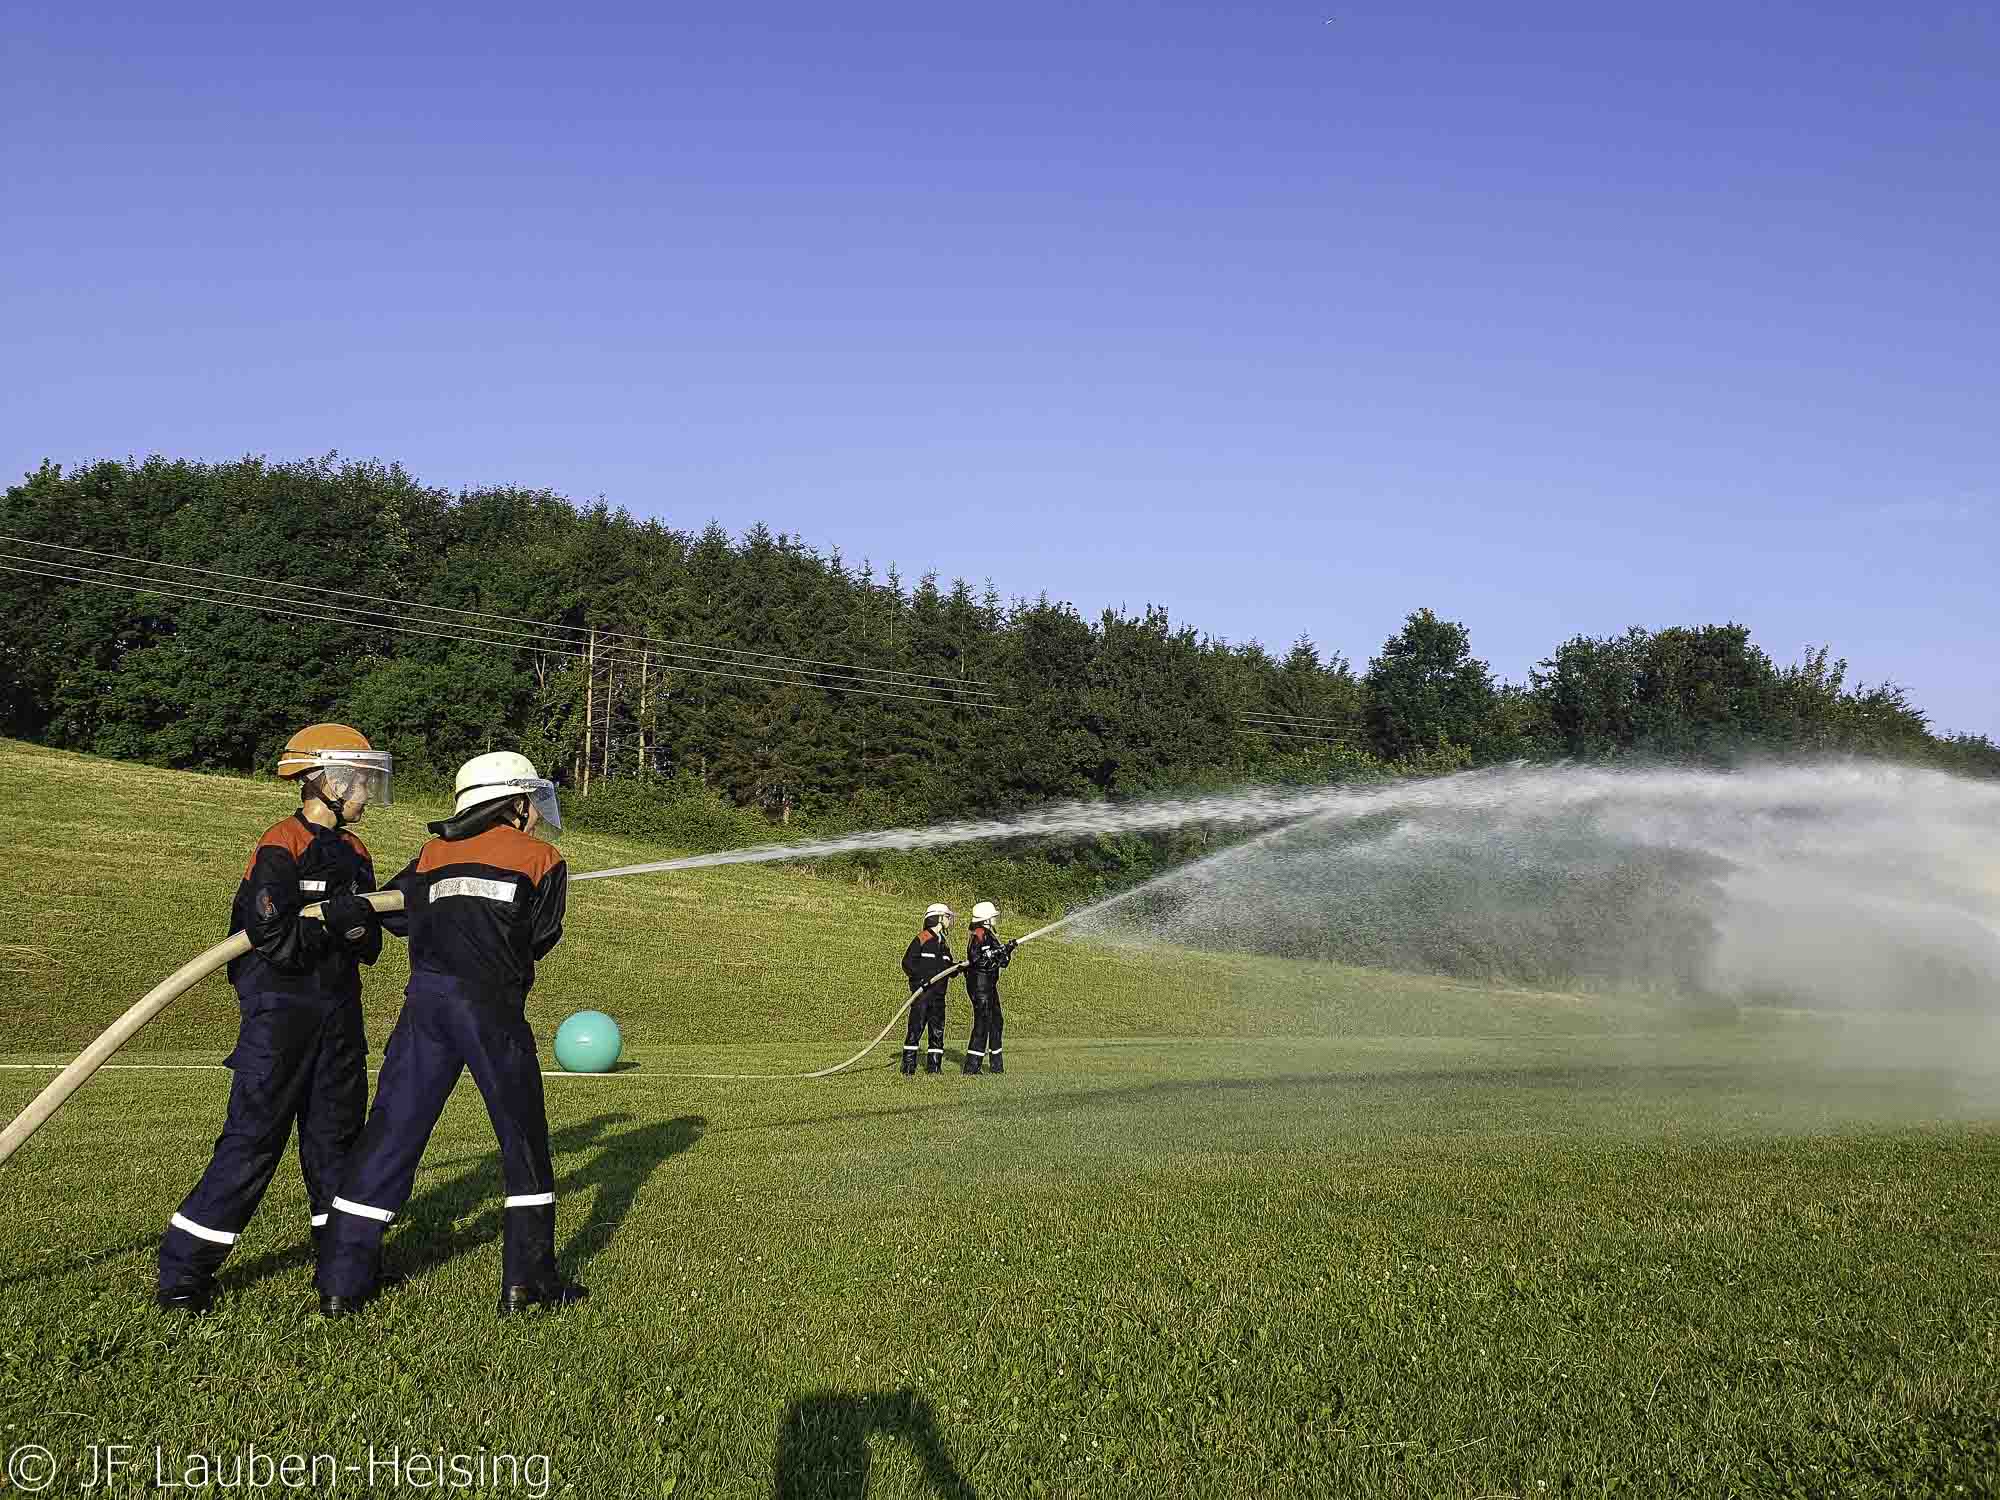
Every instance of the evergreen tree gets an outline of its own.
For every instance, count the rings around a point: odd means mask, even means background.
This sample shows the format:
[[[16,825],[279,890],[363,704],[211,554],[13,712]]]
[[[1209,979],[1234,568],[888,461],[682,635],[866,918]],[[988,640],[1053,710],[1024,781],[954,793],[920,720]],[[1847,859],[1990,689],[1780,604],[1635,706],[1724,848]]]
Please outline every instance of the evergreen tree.
[[[1497,693],[1487,664],[1472,657],[1468,632],[1464,624],[1442,620],[1426,607],[1409,615],[1402,631],[1385,642],[1381,654],[1372,660],[1366,679],[1368,694],[1366,721],[1375,753],[1384,761],[1400,761],[1442,749],[1472,750],[1487,733],[1496,708]]]

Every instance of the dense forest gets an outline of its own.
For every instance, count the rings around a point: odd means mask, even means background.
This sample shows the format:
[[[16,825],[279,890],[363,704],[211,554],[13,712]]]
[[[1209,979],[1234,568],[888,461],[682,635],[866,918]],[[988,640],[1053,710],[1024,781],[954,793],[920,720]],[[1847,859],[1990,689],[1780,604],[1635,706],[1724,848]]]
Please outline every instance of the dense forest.
[[[1869,753],[1980,776],[2000,776],[2000,749],[1982,735],[1939,736],[1899,687],[1852,685],[1828,650],[1781,666],[1736,623],[1681,625],[1558,642],[1525,684],[1496,681],[1462,625],[1422,607],[1358,669],[1303,637],[1281,651],[1214,639],[1156,609],[1083,618],[1070,604],[824,554],[758,525],[736,539],[716,525],[686,530],[537,490],[443,492],[393,466],[328,458],[305,462],[105,461],[69,471],[49,464],[5,492],[0,528],[0,734],[164,766],[243,770],[262,765],[300,722],[349,720],[395,752],[402,776],[435,783],[470,753],[515,744],[564,780],[580,813],[691,843],[734,842],[779,825],[820,831],[999,813],[1059,798],[1118,798],[1253,782],[1314,783],[1428,773],[1511,760],[1644,757],[1722,765],[1760,754]]]

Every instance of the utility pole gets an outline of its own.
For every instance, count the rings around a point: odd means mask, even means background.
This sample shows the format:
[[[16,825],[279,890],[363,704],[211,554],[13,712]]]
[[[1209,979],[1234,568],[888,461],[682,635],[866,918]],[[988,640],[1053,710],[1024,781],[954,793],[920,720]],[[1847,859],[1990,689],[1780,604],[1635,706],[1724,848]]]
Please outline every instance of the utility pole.
[[[589,795],[593,754],[595,666],[595,647],[596,633],[593,626],[590,631],[587,652],[586,679],[586,706],[584,718],[584,738],[581,756],[581,790],[583,797]]]
[[[608,666],[604,708],[604,726],[601,747],[602,774],[607,780],[612,776],[613,730],[615,719],[616,690],[617,678],[615,666]]]
[[[642,650],[639,692],[637,772],[643,778],[647,769],[647,732],[649,647]]]

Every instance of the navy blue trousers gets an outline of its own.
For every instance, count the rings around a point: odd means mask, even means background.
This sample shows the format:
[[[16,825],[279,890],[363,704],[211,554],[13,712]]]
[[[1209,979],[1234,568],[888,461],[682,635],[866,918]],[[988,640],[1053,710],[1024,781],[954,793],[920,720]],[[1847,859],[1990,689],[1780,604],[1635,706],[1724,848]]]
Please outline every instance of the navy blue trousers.
[[[975,1070],[984,1062],[998,1062],[1002,1047],[1004,1020],[999,996],[996,992],[990,999],[972,1001],[973,1019],[966,1055],[968,1068]]]
[[[225,1124],[204,1175],[171,1219],[159,1251],[159,1285],[168,1291],[200,1288],[211,1280],[256,1211],[297,1123],[299,1157],[316,1235],[325,1223],[348,1155],[360,1133],[366,1106],[366,1041],[358,997],[312,999],[250,989],[238,993],[241,1022],[237,1047],[226,1062],[234,1070]]]
[[[520,998],[471,994],[448,980],[419,972],[410,980],[403,1011],[387,1043],[373,1107],[344,1174],[319,1258],[317,1281],[320,1292],[358,1299],[373,1293],[380,1281],[380,1250],[385,1231],[412,1194],[420,1156],[462,1072],[469,1071],[484,1100],[499,1143],[505,1193],[503,1285],[544,1284],[554,1279],[554,1181],[539,1062]]]
[[[937,994],[916,999],[910,1006],[908,1024],[902,1056],[902,1073],[911,1074],[916,1069],[919,1050],[924,1034],[928,1030],[928,1047],[924,1054],[926,1071],[940,1071],[943,1056],[945,1021],[945,995],[941,989]]]

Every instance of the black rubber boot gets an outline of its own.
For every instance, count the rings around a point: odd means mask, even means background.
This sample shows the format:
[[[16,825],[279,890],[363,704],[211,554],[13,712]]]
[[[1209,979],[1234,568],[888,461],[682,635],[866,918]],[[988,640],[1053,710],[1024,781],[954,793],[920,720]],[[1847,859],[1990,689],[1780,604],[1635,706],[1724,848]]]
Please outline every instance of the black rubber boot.
[[[976,1076],[981,1072],[981,1060],[968,1055],[964,1061],[962,1070],[965,1075]]]
[[[996,1049],[994,1052],[990,1053],[987,1060],[989,1071],[995,1074],[999,1074],[1004,1072],[1003,1060]]]
[[[563,1308],[585,1300],[590,1295],[588,1289],[576,1283],[558,1280],[542,1285],[517,1285],[504,1287],[499,1300],[498,1311],[501,1316],[508,1316],[537,1307]]]
[[[367,1298],[353,1298],[332,1294],[322,1294],[319,1298],[319,1310],[322,1317],[328,1319],[336,1319],[352,1316],[358,1313],[366,1303]]]
[[[160,1287],[156,1293],[156,1307],[163,1312],[179,1312],[194,1316],[204,1315],[212,1309],[214,1292],[212,1284]]]

